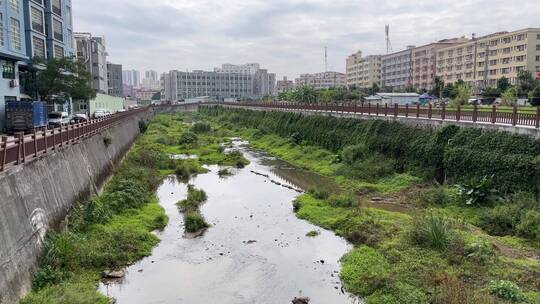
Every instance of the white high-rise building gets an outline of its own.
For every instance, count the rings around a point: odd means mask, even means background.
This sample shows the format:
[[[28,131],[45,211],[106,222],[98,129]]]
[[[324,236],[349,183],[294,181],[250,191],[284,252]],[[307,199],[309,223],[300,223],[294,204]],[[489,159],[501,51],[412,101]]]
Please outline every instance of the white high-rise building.
[[[139,88],[141,83],[140,72],[136,70],[125,70],[121,73],[123,73],[123,80],[125,85],[131,86],[135,88]]]

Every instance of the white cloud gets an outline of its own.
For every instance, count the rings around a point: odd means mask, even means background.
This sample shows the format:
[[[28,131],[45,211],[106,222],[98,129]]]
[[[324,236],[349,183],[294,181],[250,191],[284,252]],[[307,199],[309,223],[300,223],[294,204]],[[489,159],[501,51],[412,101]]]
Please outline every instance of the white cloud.
[[[385,51],[384,24],[391,24],[391,38],[394,50],[401,50],[407,45],[419,45],[450,37],[469,36],[474,32],[480,35],[498,31],[540,26],[538,0],[497,0],[311,0],[85,0],[73,0],[75,30],[89,32],[106,38],[110,61],[123,64],[126,68],[167,70],[174,69],[209,69],[226,62],[235,63],[258,62],[271,71],[292,78],[303,72],[316,72],[324,69],[323,54],[324,45],[329,47],[329,65],[333,70],[344,71],[345,57],[359,49],[366,54],[377,54]]]

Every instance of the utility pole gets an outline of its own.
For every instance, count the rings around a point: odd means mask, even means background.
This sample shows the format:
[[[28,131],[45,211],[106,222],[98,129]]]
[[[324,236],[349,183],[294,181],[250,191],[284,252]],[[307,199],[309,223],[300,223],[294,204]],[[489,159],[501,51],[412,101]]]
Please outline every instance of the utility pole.
[[[324,57],[325,69],[325,73],[328,72],[328,52],[327,54],[328,49],[325,45],[324,51],[325,51],[324,55],[325,59]]]

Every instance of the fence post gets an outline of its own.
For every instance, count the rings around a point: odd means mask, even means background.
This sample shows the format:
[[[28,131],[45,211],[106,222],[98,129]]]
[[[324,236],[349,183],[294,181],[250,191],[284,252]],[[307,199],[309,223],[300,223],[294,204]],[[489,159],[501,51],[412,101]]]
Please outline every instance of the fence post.
[[[361,113],[363,116],[364,112],[364,101],[361,101]]]
[[[378,102],[376,105],[376,116],[379,116],[379,110],[380,106]]]
[[[444,103],[442,104],[442,108],[441,119],[444,120],[445,120],[446,116],[446,104]]]
[[[33,130],[34,149],[34,157],[38,157],[38,153],[37,136],[37,132],[35,127]]]
[[[394,105],[394,117],[396,117],[397,119],[398,113],[398,105],[396,102]]]
[[[405,106],[405,117],[408,117],[409,115],[409,106],[408,102]]]
[[[1,165],[1,169],[0,171],[4,171],[6,159],[7,151],[7,143],[8,137],[6,136],[2,136],[1,139],[1,146],[3,146],[2,155]]]
[[[55,138],[56,140],[55,133],[55,128],[53,127],[51,131],[52,131],[52,136],[53,142],[52,149],[53,151],[56,150],[56,142]]]
[[[430,103],[428,107],[428,119],[431,120],[432,118],[432,104]]]
[[[460,121],[461,115],[461,105],[459,105],[457,106],[456,117],[456,121]]]
[[[537,107],[536,120],[536,128],[540,128],[540,106]]]
[[[20,160],[21,158],[21,137],[20,133],[15,133],[15,137],[17,141],[17,156],[16,165],[18,165],[22,162]]]
[[[497,119],[497,110],[495,105],[492,105],[491,120],[492,124],[495,124]]]
[[[357,103],[358,102],[354,101],[354,114],[358,113],[357,112]]]
[[[473,109],[473,116],[472,118],[473,122],[476,122],[477,120],[478,107],[477,104],[474,104]]]
[[[517,125],[517,117],[518,119],[517,110],[517,106],[515,103],[513,107],[512,118],[512,125],[515,126]]]
[[[368,102],[368,115],[371,115],[371,104],[372,103]]]
[[[47,154],[48,152],[48,148],[47,131],[47,127],[44,127],[43,130],[43,134],[45,146],[45,149],[44,154]]]
[[[420,102],[416,103],[416,118],[419,118],[420,116],[420,103],[418,103]]]
[[[384,112],[385,118],[388,114],[388,105],[389,104],[385,103],[385,108]]]

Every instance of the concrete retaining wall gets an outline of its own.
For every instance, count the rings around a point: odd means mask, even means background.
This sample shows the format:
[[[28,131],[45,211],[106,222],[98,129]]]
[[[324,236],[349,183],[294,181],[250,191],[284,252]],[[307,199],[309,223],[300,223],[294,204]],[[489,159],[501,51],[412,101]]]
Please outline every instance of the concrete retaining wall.
[[[57,227],[63,220],[74,203],[85,199],[92,195],[97,194],[98,190],[117,164],[129,149],[139,133],[138,121],[146,118],[147,113],[135,118],[130,118],[116,126],[100,134],[87,139],[78,144],[68,146],[46,156],[39,158],[20,166],[15,166],[0,174],[0,304],[17,303],[20,297],[30,291],[33,274],[36,269],[45,235],[49,227]],[[107,148],[103,139],[107,136],[113,140]]]

